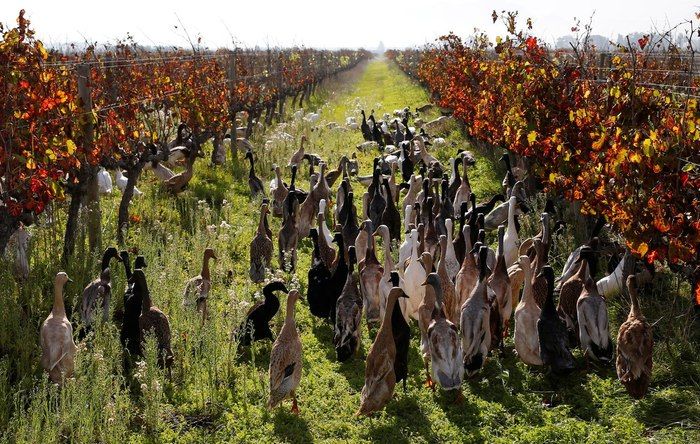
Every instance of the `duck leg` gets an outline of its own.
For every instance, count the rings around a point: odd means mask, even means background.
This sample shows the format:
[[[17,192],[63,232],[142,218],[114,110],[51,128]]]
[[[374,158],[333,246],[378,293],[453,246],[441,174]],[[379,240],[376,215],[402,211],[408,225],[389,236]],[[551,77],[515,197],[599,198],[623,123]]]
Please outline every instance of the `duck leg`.
[[[431,388],[434,393],[435,391],[435,385],[430,374],[428,366],[428,362],[426,359],[425,363],[425,367],[427,378],[425,383],[426,387],[427,387]]]
[[[458,389],[455,397],[454,404],[457,405],[462,405],[465,401],[465,399],[463,393],[461,389]]]
[[[299,415],[300,411],[298,406],[297,399],[295,391],[292,391],[291,393],[293,398],[292,409],[291,407],[291,412],[296,415]]]

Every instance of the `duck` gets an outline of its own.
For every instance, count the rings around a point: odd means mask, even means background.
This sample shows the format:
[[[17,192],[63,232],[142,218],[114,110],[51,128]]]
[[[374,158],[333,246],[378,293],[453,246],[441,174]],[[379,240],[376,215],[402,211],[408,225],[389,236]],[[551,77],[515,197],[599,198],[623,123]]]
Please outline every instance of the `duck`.
[[[107,321],[109,314],[109,309],[111,298],[111,275],[109,266],[111,259],[116,259],[119,263],[121,259],[118,252],[115,247],[108,247],[104,252],[102,256],[100,272],[100,276],[88,284],[83,290],[80,311],[80,315],[84,329],[89,329],[92,325],[94,321],[93,317],[98,303],[101,302],[103,317],[103,321]]]
[[[98,169],[97,176],[98,190],[100,194],[111,194],[113,187],[113,185],[111,177],[104,167],[100,166],[99,171]]]
[[[497,206],[485,216],[485,230],[490,231],[496,229],[501,224],[508,222],[511,209],[510,198],[515,197],[516,201],[513,212],[515,216],[528,213],[529,212],[529,208],[525,202],[526,194],[525,196],[524,185],[522,182],[516,182],[510,194],[507,195],[507,200]]]
[[[189,154],[186,164],[186,169],[163,182],[165,190],[173,194],[178,194],[184,190],[193,176],[193,166],[198,155],[198,150],[192,149]],[[136,190],[133,191],[138,195]]]
[[[430,349],[430,342],[428,336],[428,329],[433,318],[433,312],[436,307],[436,293],[422,284],[426,282],[424,278],[424,282],[420,284],[426,288],[425,295],[418,308],[418,323],[421,336],[420,347],[421,355],[423,359],[427,376],[426,383],[427,387],[432,387],[433,383],[431,377],[429,366],[431,354]],[[427,252],[423,252],[421,256],[421,261],[426,272],[426,277],[432,270],[432,256]]]
[[[445,260],[446,273],[452,283],[453,283],[460,268],[460,264],[457,258],[454,245],[453,234],[453,222],[451,218],[445,219],[446,235],[446,242],[447,242],[445,254],[441,256],[441,261]]]
[[[425,286],[429,286],[435,294],[436,306],[432,320],[428,328],[428,336],[430,347],[430,359],[432,367],[432,380],[440,384],[444,390],[457,391],[457,400],[461,399],[461,386],[464,373],[462,348],[460,347],[458,330],[457,326],[448,320],[444,314],[441,287],[438,273],[431,273],[426,277]]]
[[[158,352],[158,357],[157,361],[159,366],[167,369],[170,375],[174,358],[171,345],[171,332],[168,317],[157,307],[153,305],[146,279],[144,271],[141,267],[133,271],[134,287],[134,293],[140,293],[142,305],[139,319],[140,341],[143,344],[148,334],[153,334],[157,342]]]
[[[211,247],[204,250],[202,268],[200,274],[189,279],[183,292],[183,306],[196,306],[198,312],[202,313],[205,319],[207,316],[207,300],[209,292],[211,288],[211,277],[209,263],[210,259],[217,259],[215,252]]]
[[[360,406],[356,414],[369,416],[383,408],[392,399],[397,379],[395,368],[396,362],[397,348],[393,334],[392,316],[398,299],[406,296],[400,287],[393,287],[388,296],[386,311],[374,341],[366,357],[365,380],[361,393]]]
[[[424,239],[424,243],[425,251],[428,251],[432,257],[437,257],[437,251],[439,247],[438,243],[439,241],[434,219],[434,214],[431,209],[433,204],[433,197],[429,197],[427,203],[427,207],[424,209],[427,213],[427,218],[428,222],[426,228]]]
[[[466,249],[465,247],[466,254],[459,270],[455,278],[455,302],[454,313],[461,313],[462,307],[466,302],[475,288],[477,284],[479,276],[479,270],[474,257],[471,253],[472,249],[472,245],[470,239],[470,226],[465,224],[463,231]]]
[[[391,280],[391,274],[395,269],[394,263],[391,253],[391,243],[389,230],[386,225],[380,225],[373,234],[373,236],[380,236],[382,240],[383,254],[383,273],[378,286],[380,302],[379,304],[380,314],[380,319],[383,319],[386,307],[387,296],[393,287]]]
[[[465,256],[466,241],[465,238],[464,229],[466,222],[466,214],[468,206],[468,202],[462,202],[459,212],[459,227],[456,238],[453,241],[453,248],[458,263],[461,266]]]
[[[252,344],[252,342],[266,339],[273,340],[273,335],[269,323],[277,313],[280,307],[279,299],[275,294],[276,290],[288,294],[289,292],[284,283],[276,280],[268,283],[262,289],[264,300],[258,302],[251,307],[247,313],[245,319],[236,332],[236,336],[239,340],[239,345],[248,346]]]
[[[342,176],[345,172],[347,164],[349,160],[347,156],[343,155],[340,160],[337,169],[329,171],[325,174],[326,181],[329,187],[333,187],[338,178]]]
[[[254,156],[252,151],[246,151],[245,158],[249,160],[250,164],[249,172],[248,177],[248,182],[251,194],[251,198],[255,198],[260,195],[266,196],[265,189],[262,180],[256,175],[254,165]]]
[[[403,283],[403,290],[408,296],[406,303],[406,311],[407,315],[419,321],[418,313],[418,309],[424,299],[425,293],[425,286],[422,285],[426,278],[426,271],[419,262],[418,253],[418,231],[414,228],[411,232],[411,255],[408,264],[404,270]]]
[[[586,359],[591,359],[604,363],[608,363],[612,361],[613,353],[613,346],[609,331],[609,326],[608,313],[606,301],[598,292],[595,282],[591,277],[585,281],[583,290],[577,301],[577,308],[579,328],[579,338],[582,350]]]
[[[360,127],[361,132],[365,141],[372,141],[373,139],[372,131],[368,123],[367,122],[366,115],[364,110],[361,110],[362,120]]]
[[[411,175],[408,185],[408,190],[402,202],[402,213],[406,215],[406,210],[408,206],[413,206],[417,201],[417,197],[421,189],[422,185],[422,180],[421,176]]]
[[[367,219],[360,223],[359,231],[354,244],[356,251],[360,251],[362,255],[359,261],[360,265],[364,260],[364,253],[367,249],[370,241],[370,235],[372,232],[372,225],[371,220]]]
[[[403,182],[410,182],[411,178],[414,174],[414,164],[411,158],[410,152],[411,152],[411,141],[402,141],[399,145],[401,151],[399,159],[399,165],[401,172]]]
[[[119,252],[125,269],[127,284],[123,299],[124,311],[122,324],[120,332],[120,340],[122,347],[125,351],[125,357],[124,361],[128,369],[132,359],[142,356],[139,320],[142,308],[142,290],[136,291],[133,275],[130,264],[129,256],[127,251]],[[143,256],[137,256],[134,265],[135,269],[144,269],[147,265]]]
[[[327,245],[331,244],[333,240],[333,236],[330,230],[325,222],[325,218],[327,207],[328,198],[323,198],[319,200],[319,207],[317,216],[320,215],[321,217],[317,217],[317,221],[319,225],[319,235],[324,237]]]
[[[517,198],[515,196],[511,196],[508,201],[508,217],[507,229],[503,241],[504,254],[506,266],[510,267],[518,261],[519,253],[519,238],[515,223]]]
[[[492,274],[488,279],[488,287],[495,293],[495,297],[492,302],[491,311],[491,316],[498,320],[496,327],[496,335],[492,335],[492,346],[502,346],[502,341],[508,334],[508,329],[513,309],[510,278],[509,277],[504,254],[504,243],[505,225],[500,225],[498,235],[499,240],[496,263]]]
[[[268,408],[273,409],[285,399],[292,397],[291,413],[299,414],[296,392],[301,380],[303,364],[303,353],[302,346],[295,320],[295,307],[300,294],[297,290],[292,290],[288,293],[285,319],[280,333],[274,342],[270,352],[269,375],[269,391]]]
[[[636,399],[644,398],[648,390],[652,374],[654,341],[652,327],[643,315],[639,302],[637,290],[637,277],[633,274],[627,278],[626,285],[630,296],[631,304],[630,311],[626,320],[619,328],[617,339],[616,364],[616,370],[618,378],[625,388],[629,395]]]
[[[373,229],[381,225],[382,221],[382,215],[386,207],[386,199],[382,196],[381,191],[381,184],[377,182],[377,186],[373,187],[371,198],[369,202],[368,209],[368,217],[371,221]]]
[[[298,150],[292,155],[289,162],[287,166],[290,167],[294,165],[300,165],[304,158],[305,150],[304,145],[307,141],[306,135],[302,135],[300,141],[300,146]]]
[[[288,198],[285,203],[286,205],[284,219],[278,237],[278,258],[281,269],[293,274],[296,269],[297,259],[297,248],[299,233],[297,229],[297,217],[299,206],[298,201],[294,198]]]
[[[289,192],[289,190],[282,180],[280,167],[274,164],[273,168],[275,173],[275,179],[273,179],[276,183],[274,188],[271,188],[270,192],[272,199],[272,213],[274,217],[283,218],[283,204]],[[297,168],[293,168],[292,184],[294,181],[294,176]]]
[[[469,202],[472,194],[472,190],[469,181],[467,169],[468,164],[466,158],[462,158],[462,177],[460,183],[455,192],[455,195],[453,199],[453,208],[456,210],[461,208],[463,202]],[[453,215],[457,218],[461,216],[459,214],[455,214],[455,215]]]
[[[395,240],[396,242],[400,242],[401,236],[401,216],[398,209],[395,204],[394,198],[390,189],[388,180],[384,179],[382,184],[385,190],[386,198],[386,204],[381,216],[380,225],[386,226],[389,230],[391,240]]]
[[[346,201],[343,206],[344,211],[347,207],[346,216],[342,224],[342,233],[346,247],[355,246],[355,241],[360,231],[357,222],[357,211],[354,204],[354,193],[349,191]]]
[[[623,290],[627,277],[634,273],[635,265],[635,259],[627,249],[623,257],[615,268],[613,272],[597,281],[597,290],[599,294],[607,299],[618,295]]]
[[[115,181],[117,186],[123,194],[125,191],[128,183],[128,179],[123,173],[121,169],[117,169],[115,173]],[[141,196],[143,193],[134,185],[133,192],[133,196]]]
[[[539,275],[546,279],[547,293],[537,324],[540,348],[540,354],[543,364],[550,367],[553,373],[560,375],[571,373],[575,368],[575,364],[573,356],[567,345],[568,341],[568,336],[566,325],[558,316],[554,303],[554,273],[550,265],[545,265]]]
[[[547,297],[547,282],[544,275],[540,272],[546,264],[544,249],[545,247],[540,239],[534,239],[532,246],[534,257],[531,261],[533,270],[533,283],[532,281],[535,300],[538,305],[542,307]]]
[[[540,355],[540,345],[538,329],[538,324],[541,313],[541,309],[536,303],[533,296],[532,282],[531,273],[532,273],[530,260],[528,256],[523,255],[518,258],[518,266],[522,272],[523,288],[522,297],[517,306],[514,313],[514,339],[515,349],[520,359],[526,364],[532,366],[540,366],[544,364]]]
[[[165,166],[162,162],[155,160],[148,162],[144,165],[144,170],[151,170],[158,179],[162,181],[166,181],[173,177],[175,174],[171,169]]]
[[[371,226],[366,226],[366,231],[368,238],[364,259],[358,266],[359,272],[360,289],[363,297],[363,305],[365,312],[365,316],[367,323],[371,326],[380,323],[383,317],[380,317],[380,311],[381,300],[379,286],[384,270],[376,256],[376,247]]]
[[[318,231],[318,245],[320,258],[324,263],[328,270],[333,270],[334,263],[336,258],[336,253],[332,246],[333,242],[333,235],[331,235],[329,230],[325,223],[325,216],[323,212],[319,211],[317,218],[317,223],[320,228]],[[322,233],[324,230],[328,232],[330,239],[324,234]]]
[[[450,158],[449,162],[450,166],[451,173],[449,181],[448,194],[449,198],[453,203],[456,196],[457,192],[459,188],[462,183],[462,179],[460,175],[459,170],[460,161],[454,158]]]
[[[41,365],[48,374],[50,380],[54,383],[62,385],[66,379],[71,378],[74,372],[74,364],[77,348],[73,338],[73,328],[66,315],[63,297],[64,288],[66,283],[71,281],[66,272],[58,272],[54,280],[54,301],[52,311],[44,321],[40,331],[40,341],[42,350]]]
[[[605,225],[606,221],[604,217],[599,216],[596,221],[591,234],[587,240],[580,246],[571,252],[568,257],[563,268],[561,276],[558,281],[558,285],[560,286],[570,278],[578,269],[577,262],[581,249],[587,246],[596,251],[598,241],[598,237],[602,229]],[[599,287],[599,292],[604,293]]]
[[[447,319],[454,323],[453,319],[458,321],[459,315],[455,313],[456,299],[455,287],[448,270],[446,258],[448,255],[448,251],[451,244],[446,235],[441,235],[439,240],[440,250],[440,260],[437,268],[437,272],[440,279],[444,305],[443,310]]]
[[[256,234],[250,245],[250,261],[249,276],[254,283],[259,283],[263,281],[265,277],[265,270],[270,268],[272,260],[273,248],[273,242],[266,229],[266,219],[269,212],[269,207],[267,203],[263,203],[260,208],[260,216]]]
[[[334,241],[338,246],[338,251],[336,255],[336,262],[333,268],[332,274],[327,286],[329,299],[330,310],[329,314],[332,322],[335,326],[337,312],[336,310],[337,302],[344,288],[348,272],[348,265],[346,261],[345,247],[344,238],[340,232],[336,232],[334,236]]]
[[[322,258],[319,245],[319,239],[320,237],[316,228],[311,228],[309,237],[312,239],[313,247],[312,265],[308,272],[307,300],[311,314],[317,317],[324,319],[329,318],[331,309],[330,300],[327,296],[327,287],[331,277],[331,273]]]
[[[467,376],[474,376],[483,366],[492,341],[489,322],[490,316],[490,303],[487,288],[487,281],[491,272],[487,265],[488,248],[482,245],[479,250],[479,270],[478,281],[467,300],[461,307],[460,323],[462,338],[462,348],[464,356],[464,369]]]
[[[559,300],[557,310],[559,315],[565,322],[570,333],[570,339],[575,340],[569,342],[574,344],[578,343],[579,331],[577,303],[586,282],[595,271],[589,272],[590,257],[594,254],[590,246],[580,250],[578,261],[579,266],[575,274],[568,279],[561,287],[559,294]]]
[[[394,366],[396,378],[396,383],[403,382],[403,389],[405,393],[407,389],[408,365],[409,353],[411,334],[411,329],[403,307],[408,296],[401,290],[398,301],[393,308],[391,318],[392,331],[396,349],[396,354]],[[392,287],[401,289],[400,282],[400,277],[398,271],[391,271],[390,276],[390,280]]]
[[[349,261],[346,282],[336,304],[336,313],[334,337],[334,345],[339,362],[344,362],[351,358],[358,350],[361,342],[361,322],[363,302],[359,292],[357,280],[354,274],[354,268],[356,264],[356,258],[355,247],[351,246],[348,249]]]

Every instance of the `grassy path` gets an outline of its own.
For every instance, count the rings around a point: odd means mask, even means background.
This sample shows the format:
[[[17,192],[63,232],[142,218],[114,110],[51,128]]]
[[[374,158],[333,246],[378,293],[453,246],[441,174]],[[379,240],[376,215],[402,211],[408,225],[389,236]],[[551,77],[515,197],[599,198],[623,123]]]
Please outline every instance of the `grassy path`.
[[[32,257],[32,281],[21,288],[13,284],[0,287],[0,300],[6,303],[0,314],[0,343],[10,358],[0,359],[0,440],[23,442],[373,442],[637,442],[662,402],[675,408],[685,405],[684,418],[698,413],[696,396],[668,391],[651,401],[632,404],[610,370],[577,373],[555,383],[517,361],[508,342],[504,356],[490,360],[476,379],[464,382],[465,404],[454,405],[452,397],[425,389],[418,330],[414,324],[407,393],[397,387],[395,399],[373,419],[354,418],[364,380],[364,360],[359,356],[342,365],[335,361],[331,326],[312,317],[303,298],[297,305],[297,321],[304,349],[304,369],[299,393],[300,416],[289,414],[289,402],[272,412],[266,409],[269,343],[258,344],[238,355],[229,337],[261,288],[248,282],[248,247],[256,229],[259,202],[249,201],[246,165],[240,160],[224,168],[212,169],[199,161],[189,191],[175,199],[162,193],[154,178],[147,174],[139,186],[146,194],[135,202],[132,212],[142,220],[131,228],[128,243],[148,259],[146,273],[154,303],[170,316],[176,362],[171,384],[157,368],[152,346],[135,385],[141,396],[130,394],[122,378],[118,330],[110,323],[98,327],[95,335],[80,346],[75,378],[60,392],[46,383],[39,366],[38,326],[51,308],[51,282],[58,269],[60,223],[36,230]],[[281,124],[258,140],[259,173],[267,187],[272,162],[284,165],[297,144],[279,136],[284,131],[298,141],[301,134],[308,134],[312,151],[321,154],[334,167],[342,154],[351,154],[362,139],[359,133],[326,128],[328,122],[344,123],[345,118],[373,108],[378,115],[408,106],[421,106],[429,101],[426,92],[385,60],[375,60],[319,92],[310,105],[322,115],[315,128],[304,122]],[[181,296],[185,281],[199,272],[202,252],[207,245],[216,249],[219,259],[213,264],[212,319],[202,326],[200,318],[182,307]],[[67,299],[75,305],[84,284],[94,278],[96,260],[80,252],[66,270],[77,283],[66,289]],[[471,183],[480,198],[497,189],[500,176],[491,159],[479,156],[478,166],[471,173]],[[311,251],[308,240],[301,242],[297,276],[278,275],[304,295]],[[105,243],[112,238],[120,192],[102,200]],[[470,148],[457,128],[445,135],[448,145],[436,153],[443,160],[460,148]],[[119,307],[124,288],[123,269],[113,265],[113,302]],[[671,428],[654,435],[661,441],[692,440],[691,432]],[[370,174],[371,153],[360,155],[361,174]],[[363,328],[362,357],[367,353],[372,340]],[[284,297],[281,311],[273,322],[278,330],[284,317]],[[305,170],[297,183],[308,189],[308,175]],[[0,271],[1,282],[13,282],[7,270]],[[5,382],[10,373],[17,382],[10,386]],[[275,218],[272,229],[276,236],[280,223]]]

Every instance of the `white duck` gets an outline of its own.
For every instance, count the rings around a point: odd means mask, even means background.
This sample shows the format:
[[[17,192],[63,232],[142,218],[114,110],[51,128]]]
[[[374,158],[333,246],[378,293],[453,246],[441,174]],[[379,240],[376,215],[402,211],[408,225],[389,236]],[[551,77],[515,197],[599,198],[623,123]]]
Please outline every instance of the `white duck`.
[[[326,238],[327,245],[332,245],[333,240],[333,236],[330,230],[325,222],[320,225],[320,234]],[[326,203],[326,199],[321,199],[319,203],[319,209],[318,214],[323,214],[324,220],[325,221],[325,216],[327,204]]]
[[[614,297],[620,293],[624,287],[628,276],[634,272],[635,258],[627,251],[612,273],[599,280],[596,285],[597,287],[597,292],[602,296],[606,298]]]
[[[405,271],[406,261],[410,258],[414,244],[417,244],[418,238],[417,230],[413,227],[408,233],[404,241],[399,248],[398,270],[402,275]],[[417,234],[413,235],[414,230]]]
[[[515,310],[514,317],[515,322],[514,337],[515,348],[518,355],[525,364],[539,366],[544,365],[540,356],[539,336],[537,326],[541,310],[535,301],[533,291],[531,275],[532,273],[530,259],[524,255],[519,257],[518,266],[522,271],[524,285],[521,299]]]
[[[41,363],[44,370],[48,372],[51,381],[61,385],[65,379],[72,376],[74,369],[74,360],[77,349],[73,339],[73,328],[66,316],[63,297],[63,290],[66,283],[70,280],[65,272],[60,272],[55,276],[54,287],[54,304],[51,312],[42,325],[40,335],[42,354]]]
[[[406,308],[407,315],[418,320],[418,308],[422,303],[425,293],[425,288],[423,284],[426,278],[426,274],[425,270],[419,261],[418,254],[418,231],[414,228],[411,232],[412,243],[411,254],[409,263],[404,272],[403,281],[403,289],[408,297]]]
[[[109,194],[112,192],[113,186],[111,177],[104,167],[100,167],[98,173],[97,171],[97,175],[98,189],[100,194]]]
[[[122,193],[125,191],[128,181],[127,177],[123,175],[123,173],[120,169],[116,169],[116,184]],[[138,188],[134,187],[133,195],[135,196],[139,196],[143,194]]]
[[[164,166],[162,162],[157,162],[148,162],[144,167],[145,171],[150,169],[157,178],[162,181],[166,181],[172,178],[176,174],[172,170]]]
[[[515,196],[511,196],[508,202],[508,222],[506,232],[503,239],[503,252],[506,262],[506,266],[509,267],[517,262],[519,253],[518,248],[519,248],[518,244],[519,240],[517,231],[515,225],[515,215],[517,203],[517,199]]]

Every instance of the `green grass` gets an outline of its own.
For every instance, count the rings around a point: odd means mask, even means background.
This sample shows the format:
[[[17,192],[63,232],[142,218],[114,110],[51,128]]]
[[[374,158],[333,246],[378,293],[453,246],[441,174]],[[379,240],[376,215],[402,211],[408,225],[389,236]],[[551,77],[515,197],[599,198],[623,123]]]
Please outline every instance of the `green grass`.
[[[651,396],[637,403],[628,398],[611,369],[581,370],[565,380],[554,380],[519,363],[508,341],[505,354],[491,359],[477,378],[464,382],[465,404],[454,405],[450,396],[424,388],[424,374],[418,349],[419,333],[414,325],[407,393],[399,387],[385,410],[370,420],[354,418],[364,380],[364,357],[373,339],[364,326],[361,355],[342,365],[335,360],[331,326],[310,316],[304,298],[297,306],[297,319],[304,351],[304,370],[298,394],[301,416],[290,415],[288,403],[273,411],[266,410],[269,343],[259,343],[239,354],[229,336],[261,289],[247,280],[248,246],[255,232],[259,202],[249,200],[245,164],[240,158],[214,170],[201,161],[195,165],[195,176],[188,190],[176,199],[163,193],[153,177],[146,174],[139,186],[146,194],[134,202],[131,213],[141,215],[141,222],[131,227],[127,242],[148,258],[146,272],[154,303],[170,316],[176,361],[170,383],[156,366],[152,345],[136,380],[128,382],[122,374],[118,329],[111,323],[98,326],[95,333],[80,344],[75,377],[61,391],[47,383],[39,364],[38,328],[52,306],[52,278],[57,271],[66,204],[54,207],[55,222],[33,227],[30,282],[19,287],[3,266],[0,276],[0,439],[10,442],[498,442],[638,442],[646,437],[661,442],[698,441],[700,424],[700,369],[693,325],[685,325],[687,301],[675,299],[675,282],[665,277],[642,301],[658,336]],[[310,136],[310,149],[328,159],[333,167],[342,154],[351,154],[362,139],[360,133],[326,129],[322,122],[344,123],[346,117],[373,108],[379,116],[398,108],[419,106],[429,101],[426,92],[386,61],[376,60],[323,86],[308,107],[321,112],[321,121],[314,130],[307,122],[287,122],[255,138],[260,165],[258,171],[267,186],[273,161],[285,165],[302,132]],[[215,248],[219,259],[213,265],[213,288],[210,297],[211,319],[205,324],[180,304],[185,280],[199,272],[202,251],[208,246]],[[86,253],[82,240],[66,272],[77,282],[67,287],[68,306],[77,304],[83,286],[96,276],[97,258]],[[502,172],[494,165],[494,153],[475,152],[479,162],[470,179],[480,199],[498,189]],[[311,249],[306,239],[300,244],[297,276],[276,274],[304,294]],[[114,239],[119,192],[102,200],[104,242]],[[460,148],[471,149],[465,137],[456,126],[447,132],[448,146],[437,153],[442,160]],[[112,273],[114,307],[120,306],[124,287],[123,269],[115,265]],[[619,298],[610,302],[613,332],[626,315],[627,304]],[[296,143],[277,141],[263,149],[264,141],[283,131],[293,135]],[[372,154],[361,154],[361,174],[369,174]],[[524,230],[536,231],[535,217],[524,221]],[[562,252],[576,244],[569,235],[560,245]],[[284,314],[284,300],[274,328],[280,329]],[[297,183],[308,189],[308,175],[305,170]],[[566,254],[553,254],[554,264],[560,266]],[[224,278],[230,269],[235,279],[227,285]],[[275,234],[280,220],[272,219]]]

